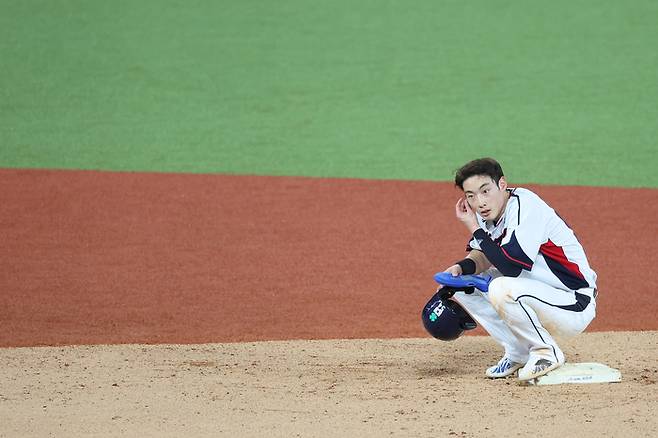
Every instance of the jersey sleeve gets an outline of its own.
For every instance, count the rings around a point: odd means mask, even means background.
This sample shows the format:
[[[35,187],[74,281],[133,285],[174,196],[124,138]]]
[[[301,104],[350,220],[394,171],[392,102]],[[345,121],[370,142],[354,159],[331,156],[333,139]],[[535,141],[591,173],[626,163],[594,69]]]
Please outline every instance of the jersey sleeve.
[[[518,277],[523,270],[531,270],[543,239],[546,226],[540,207],[529,204],[523,205],[518,197],[515,207],[506,212],[506,234],[500,243],[494,242],[488,234],[482,229],[476,230],[473,236],[490,262],[505,276]]]
[[[517,259],[524,269],[530,270],[534,261],[539,253],[540,247],[545,240],[547,225],[546,221],[547,215],[543,214],[542,209],[540,205],[534,205],[528,200],[524,200],[523,206],[518,200],[515,215],[511,219],[507,229],[507,233],[500,246],[507,252],[509,256]]]

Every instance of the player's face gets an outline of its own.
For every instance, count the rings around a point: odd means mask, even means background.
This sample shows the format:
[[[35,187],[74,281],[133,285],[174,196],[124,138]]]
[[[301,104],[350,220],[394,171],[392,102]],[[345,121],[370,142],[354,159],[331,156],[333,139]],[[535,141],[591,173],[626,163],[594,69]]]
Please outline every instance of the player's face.
[[[466,201],[468,202],[472,210],[478,213],[484,220],[497,221],[503,213],[508,197],[506,180],[503,176],[497,185],[490,176],[484,175],[475,175],[464,180],[463,187]]]

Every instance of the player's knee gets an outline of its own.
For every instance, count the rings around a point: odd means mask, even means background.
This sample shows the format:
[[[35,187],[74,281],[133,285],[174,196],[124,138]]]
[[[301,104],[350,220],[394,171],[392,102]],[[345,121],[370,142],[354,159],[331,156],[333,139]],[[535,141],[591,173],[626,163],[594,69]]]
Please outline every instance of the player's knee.
[[[503,304],[511,299],[511,290],[509,282],[506,277],[498,277],[491,281],[489,285],[488,293],[489,299],[491,303],[495,309],[499,309]]]

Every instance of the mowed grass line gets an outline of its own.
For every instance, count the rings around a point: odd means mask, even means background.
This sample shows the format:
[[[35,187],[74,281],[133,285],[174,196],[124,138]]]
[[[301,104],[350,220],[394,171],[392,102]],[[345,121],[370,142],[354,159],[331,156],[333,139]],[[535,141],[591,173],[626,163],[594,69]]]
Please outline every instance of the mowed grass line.
[[[84,0],[0,2],[0,167],[57,168],[447,180],[461,163],[476,156],[496,155],[516,182],[639,187],[658,187],[655,152],[658,135],[658,59],[653,42],[658,40],[658,4],[648,0],[621,3],[613,0],[569,2],[433,1],[398,2],[370,0],[311,3],[299,0],[258,1]]]

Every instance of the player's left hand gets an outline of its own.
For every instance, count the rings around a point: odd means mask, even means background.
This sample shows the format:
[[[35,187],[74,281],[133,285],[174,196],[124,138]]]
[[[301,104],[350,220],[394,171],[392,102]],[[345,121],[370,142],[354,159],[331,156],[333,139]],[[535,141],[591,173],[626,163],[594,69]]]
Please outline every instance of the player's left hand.
[[[475,212],[471,208],[467,201],[463,198],[460,198],[456,204],[455,209],[456,217],[468,228],[471,233],[479,228]]]

